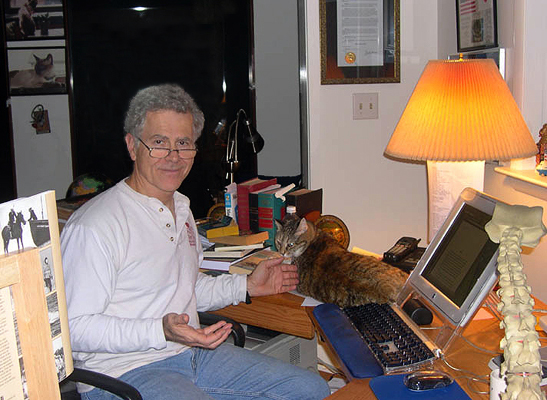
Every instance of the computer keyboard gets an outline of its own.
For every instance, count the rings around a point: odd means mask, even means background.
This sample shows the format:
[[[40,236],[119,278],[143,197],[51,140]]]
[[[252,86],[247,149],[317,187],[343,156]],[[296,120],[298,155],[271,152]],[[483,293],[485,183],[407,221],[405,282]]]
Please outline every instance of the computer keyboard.
[[[426,344],[421,339],[388,304],[381,304],[371,303],[366,305],[344,308],[343,311],[363,338],[369,348],[383,369],[385,373],[412,369],[419,364],[434,360],[435,356]]]

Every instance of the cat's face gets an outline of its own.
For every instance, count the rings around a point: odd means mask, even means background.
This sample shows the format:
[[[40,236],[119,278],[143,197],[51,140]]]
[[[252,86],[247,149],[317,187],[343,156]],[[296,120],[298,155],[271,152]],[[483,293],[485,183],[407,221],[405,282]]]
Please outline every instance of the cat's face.
[[[311,241],[308,222],[303,218],[283,222],[275,221],[277,231],[274,239],[277,251],[285,257],[295,258],[304,253]]]
[[[47,80],[49,80],[55,77],[55,73],[52,54],[48,54],[47,58],[40,58],[35,55],[34,56],[36,63],[34,68],[37,75],[42,77]]]

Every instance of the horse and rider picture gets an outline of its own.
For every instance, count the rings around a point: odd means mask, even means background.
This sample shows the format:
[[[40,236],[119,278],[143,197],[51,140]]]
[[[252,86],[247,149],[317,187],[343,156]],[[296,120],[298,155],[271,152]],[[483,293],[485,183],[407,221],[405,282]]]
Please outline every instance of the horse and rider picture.
[[[36,197],[18,199],[10,205],[10,202],[0,205],[0,221],[2,228],[2,234],[4,254],[6,254],[27,248],[39,247],[50,241],[48,220],[46,210]]]

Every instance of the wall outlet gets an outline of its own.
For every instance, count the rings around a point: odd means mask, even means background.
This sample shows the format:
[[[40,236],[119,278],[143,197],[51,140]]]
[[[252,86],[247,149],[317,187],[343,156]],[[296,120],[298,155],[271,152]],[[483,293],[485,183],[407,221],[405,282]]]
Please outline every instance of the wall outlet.
[[[378,119],[378,93],[353,93],[353,120],[362,119]]]

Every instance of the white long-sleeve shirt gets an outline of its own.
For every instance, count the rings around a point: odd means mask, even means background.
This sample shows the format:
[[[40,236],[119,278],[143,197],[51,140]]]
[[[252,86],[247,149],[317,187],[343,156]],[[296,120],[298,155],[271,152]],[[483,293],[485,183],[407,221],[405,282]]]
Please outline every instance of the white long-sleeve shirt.
[[[168,313],[187,313],[190,317],[190,326],[199,326],[197,311],[216,309],[245,300],[246,288],[246,275],[225,275],[214,278],[198,272],[203,256],[188,198],[178,192],[174,194],[176,220],[166,206],[157,199],[145,196],[133,190],[123,181],[89,201],[73,214],[62,231],[61,242],[71,341],[76,366],[104,373],[116,377],[134,368],[172,356],[186,350],[187,346],[165,340],[161,318]]]

